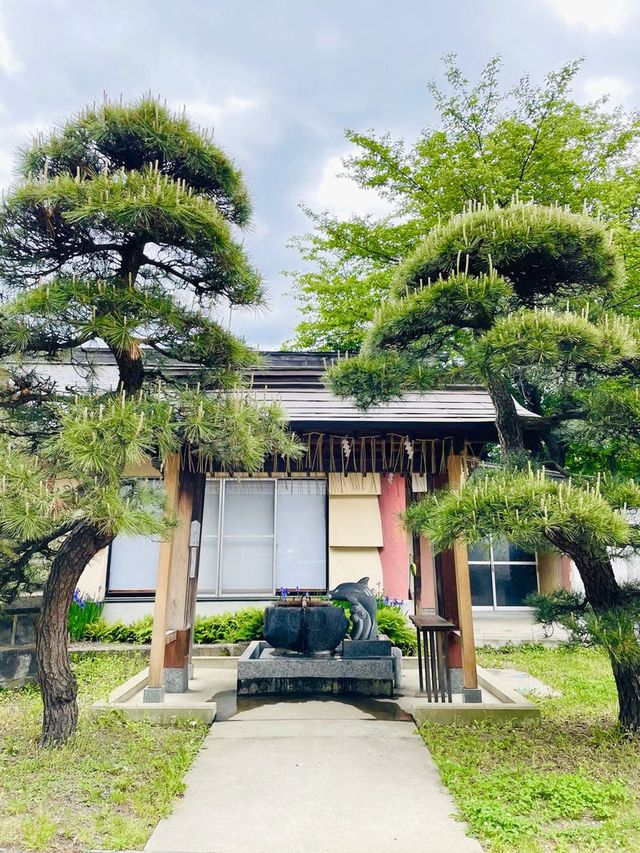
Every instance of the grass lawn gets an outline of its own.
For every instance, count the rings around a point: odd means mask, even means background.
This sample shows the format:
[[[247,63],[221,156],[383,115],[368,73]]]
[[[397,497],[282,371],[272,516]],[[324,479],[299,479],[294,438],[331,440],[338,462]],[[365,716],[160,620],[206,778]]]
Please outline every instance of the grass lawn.
[[[470,728],[425,724],[420,731],[471,830],[490,851],[640,851],[640,737],[624,737],[617,728],[615,687],[607,659],[598,650],[549,649],[532,645],[499,650],[481,649],[478,663],[488,667],[513,667],[527,671],[562,692],[562,697],[536,699],[541,709],[541,725],[520,729],[484,725]]]
[[[206,732],[206,727],[200,724],[166,727],[137,722],[125,722],[112,712],[96,718],[81,711],[79,731],[72,741],[61,749],[43,750],[38,747],[41,707],[38,690],[28,687],[20,691],[0,691],[0,848],[41,851],[78,851],[92,849],[141,849],[159,819],[170,811],[173,800],[183,789],[183,775],[192,762]],[[74,667],[78,682],[81,707],[104,697],[120,683],[146,665],[144,658],[113,654],[77,657]]]

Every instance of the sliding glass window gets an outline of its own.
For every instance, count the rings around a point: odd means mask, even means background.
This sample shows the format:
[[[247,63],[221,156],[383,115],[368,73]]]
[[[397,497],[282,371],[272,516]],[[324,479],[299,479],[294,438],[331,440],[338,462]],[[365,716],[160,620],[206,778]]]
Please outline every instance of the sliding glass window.
[[[326,481],[312,478],[296,479],[239,479],[208,479],[206,483],[202,523],[198,591],[201,596],[222,597],[247,596],[271,596],[281,588],[321,591],[326,589],[327,559]],[[144,537],[117,537],[111,548],[109,592],[148,592],[154,590],[159,543]]]
[[[468,553],[472,600],[473,606],[486,608],[519,607],[526,606],[527,597],[538,590],[537,568],[535,554],[527,552],[515,545],[504,540],[493,539],[470,547]]]

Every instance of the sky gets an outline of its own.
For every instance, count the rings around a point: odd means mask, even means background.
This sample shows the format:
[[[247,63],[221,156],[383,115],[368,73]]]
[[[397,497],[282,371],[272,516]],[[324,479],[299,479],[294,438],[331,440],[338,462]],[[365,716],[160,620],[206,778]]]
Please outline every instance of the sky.
[[[310,229],[299,204],[347,218],[352,214],[382,213],[384,206],[374,192],[363,190],[342,176],[342,158],[350,153],[344,129],[387,131],[410,142],[436,119],[426,86],[429,80],[442,81],[442,56],[455,51],[467,77],[473,82],[490,56],[502,54],[505,87],[527,72],[537,81],[569,60],[584,56],[584,64],[573,93],[580,102],[610,94],[610,102],[631,109],[640,107],[640,0],[273,0],[0,0],[0,187],[11,185],[15,151],[20,144],[104,95],[131,100],[149,91],[188,113],[196,124],[214,128],[214,139],[243,169],[253,201],[255,217],[242,239],[249,254],[264,276],[268,297],[267,310],[234,312],[231,328],[262,349],[276,349],[292,335],[298,316],[286,270],[300,269],[301,261],[288,242]]]

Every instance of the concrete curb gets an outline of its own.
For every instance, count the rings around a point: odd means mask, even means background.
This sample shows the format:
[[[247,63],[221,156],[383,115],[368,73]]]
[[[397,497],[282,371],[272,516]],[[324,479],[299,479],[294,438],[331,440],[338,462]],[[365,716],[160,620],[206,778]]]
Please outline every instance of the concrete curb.
[[[427,722],[434,722],[442,724],[470,725],[486,721],[515,726],[522,726],[538,724],[540,720],[540,711],[539,707],[501,681],[498,677],[488,673],[481,667],[477,667],[479,687],[495,696],[501,703],[436,703],[426,702],[416,699],[413,704],[412,715],[417,725]]]
[[[114,711],[126,718],[138,721],[145,721],[167,725],[174,724],[178,721],[196,721],[210,725],[214,722],[217,711],[217,704],[213,702],[196,702],[186,705],[173,705],[166,702],[162,703],[132,704],[123,703],[97,702],[88,709],[91,713],[98,714]]]

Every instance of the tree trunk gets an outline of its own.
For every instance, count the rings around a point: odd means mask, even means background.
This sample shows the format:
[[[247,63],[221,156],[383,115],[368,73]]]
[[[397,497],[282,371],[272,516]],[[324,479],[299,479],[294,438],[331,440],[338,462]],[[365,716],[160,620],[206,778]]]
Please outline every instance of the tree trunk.
[[[619,721],[622,728],[627,731],[636,732],[640,731],[640,667],[622,663],[611,659],[611,663],[617,690],[619,705]]]
[[[555,537],[553,544],[570,557],[574,562],[584,586],[586,599],[596,613],[607,610],[618,605],[620,598],[620,588],[615,577],[610,557],[605,548],[595,551],[581,547],[574,542],[566,541],[561,537]]]
[[[127,352],[118,352],[114,351],[114,356],[118,367],[120,384],[123,390],[128,394],[132,394],[138,391],[142,386],[144,378],[144,365],[139,352],[134,354]]]
[[[565,542],[555,539],[554,543],[573,559],[585,588],[585,597],[595,612],[605,612],[619,604],[621,591],[616,579],[609,555],[605,549],[595,550],[584,549],[572,542]],[[619,705],[619,721],[623,729],[634,732],[640,731],[640,666],[629,662],[622,662],[609,655],[617,690]]]
[[[488,389],[495,411],[497,432],[501,450],[503,454],[516,453],[525,451],[522,428],[516,409],[515,403],[511,394],[508,383],[501,377],[492,377],[488,382]]]
[[[110,543],[112,537],[99,531],[87,521],[78,524],[61,546],[53,561],[50,573],[44,589],[42,610],[38,622],[36,643],[39,681],[43,704],[43,724],[41,742],[43,746],[59,745],[67,741],[75,730],[78,718],[77,695],[77,685],[70,667],[67,639],[68,633],[68,615],[73,594],[81,574],[90,559]]]

